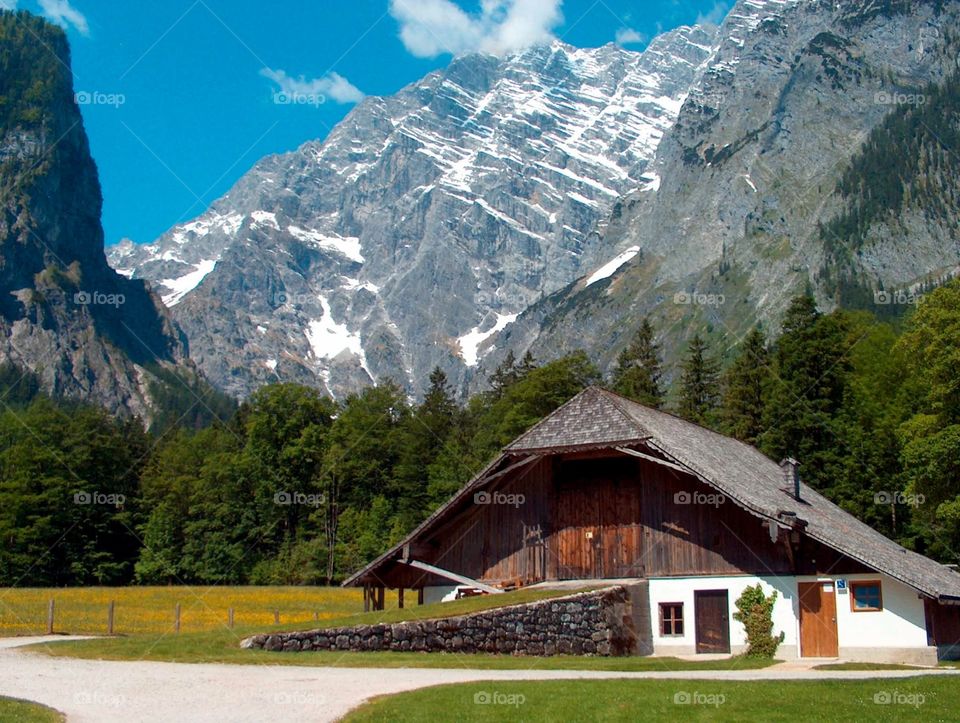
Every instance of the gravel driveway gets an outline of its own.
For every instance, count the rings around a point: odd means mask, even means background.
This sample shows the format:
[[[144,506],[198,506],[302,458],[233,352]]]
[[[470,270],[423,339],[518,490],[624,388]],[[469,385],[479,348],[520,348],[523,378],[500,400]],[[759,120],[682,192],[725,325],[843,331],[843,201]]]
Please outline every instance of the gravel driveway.
[[[73,639],[60,636],[53,638],[0,638],[0,694],[36,701],[66,713],[70,723],[211,722],[219,723],[303,721],[334,721],[371,696],[394,693],[437,684],[477,681],[624,678],[711,680],[895,678],[916,675],[914,671],[857,672],[853,671],[816,672],[794,664],[757,671],[648,672],[636,673],[523,670],[521,660],[516,671],[492,671],[461,669],[365,669],[106,661],[56,658],[17,649],[21,646],[44,641]],[[450,665],[456,666],[463,658],[453,658]],[[950,674],[933,669],[925,674]]]

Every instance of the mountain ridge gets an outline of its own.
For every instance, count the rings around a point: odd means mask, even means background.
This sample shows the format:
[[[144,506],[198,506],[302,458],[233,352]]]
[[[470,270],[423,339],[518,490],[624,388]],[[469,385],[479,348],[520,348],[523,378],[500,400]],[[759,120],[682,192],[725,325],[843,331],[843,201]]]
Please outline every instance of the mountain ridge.
[[[558,43],[532,48],[504,59],[479,55],[459,58],[389,98],[367,98],[322,142],[310,141],[291,153],[264,158],[201,218],[172,230],[153,245],[114,247],[110,262],[124,273],[150,279],[174,306],[174,315],[187,331],[197,363],[218,384],[242,397],[270,378],[321,383],[334,394],[348,393],[376,378],[393,377],[416,393],[433,367],[439,364],[460,386],[485,339],[533,302],[607,260],[594,232],[622,193],[655,180],[643,174],[655,149],[684,99],[689,82],[713,45],[709,29],[685,27],[659,37],[641,54],[610,45],[585,51]],[[233,335],[250,353],[222,348],[217,335]]]

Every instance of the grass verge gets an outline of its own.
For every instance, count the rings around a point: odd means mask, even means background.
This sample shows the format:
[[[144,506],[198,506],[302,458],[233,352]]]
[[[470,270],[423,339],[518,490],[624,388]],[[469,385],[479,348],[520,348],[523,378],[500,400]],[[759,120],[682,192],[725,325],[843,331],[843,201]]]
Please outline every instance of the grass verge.
[[[50,708],[36,703],[5,697],[0,697],[0,721],[7,723],[62,723],[65,719],[61,714]]]
[[[376,699],[345,717],[346,723],[390,721],[433,723],[438,720],[502,721],[687,721],[794,721],[799,718],[836,721],[896,721],[955,720],[960,698],[960,689],[952,678],[927,677],[890,680],[761,682],[617,680],[591,681],[487,682],[442,686]]]
[[[886,663],[864,663],[851,662],[847,663],[837,663],[817,665],[813,667],[814,670],[827,671],[881,671],[904,670],[922,670],[924,666],[918,666],[902,664]]]
[[[360,652],[321,651],[298,653],[286,653],[239,649],[239,637],[221,633],[198,633],[161,638],[145,636],[45,643],[29,647],[34,651],[57,657],[109,660],[146,660],[185,663],[215,663],[317,667],[380,668],[452,668],[496,670],[575,670],[618,671],[658,671],[758,669],[771,665],[774,661],[761,661],[742,658],[708,661],[692,661],[663,657],[591,657],[573,656],[529,657],[487,654],[442,653]]]

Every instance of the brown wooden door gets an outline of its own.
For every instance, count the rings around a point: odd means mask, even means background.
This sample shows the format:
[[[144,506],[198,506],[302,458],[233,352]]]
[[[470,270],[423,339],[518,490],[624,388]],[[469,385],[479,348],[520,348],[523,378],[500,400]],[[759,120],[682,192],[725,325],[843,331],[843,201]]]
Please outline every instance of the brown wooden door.
[[[704,590],[694,592],[696,647],[696,653],[730,653],[729,622],[729,603],[727,590]]]
[[[555,504],[554,539],[557,579],[589,579],[599,577],[602,533],[599,523],[600,517],[598,499],[595,490],[585,490],[573,484],[567,483],[558,486]]]
[[[810,583],[801,583],[799,585],[800,609],[800,639],[801,657],[838,657],[838,640],[835,583],[816,582]]]

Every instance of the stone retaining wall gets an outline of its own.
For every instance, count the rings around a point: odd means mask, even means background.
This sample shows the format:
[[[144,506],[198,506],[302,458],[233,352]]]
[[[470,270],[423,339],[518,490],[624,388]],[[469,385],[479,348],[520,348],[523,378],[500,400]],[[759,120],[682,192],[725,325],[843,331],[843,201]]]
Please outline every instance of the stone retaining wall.
[[[447,618],[294,632],[256,635],[242,641],[241,647],[286,652],[325,650],[350,651],[405,651],[474,653],[481,652],[536,656],[563,654],[609,656],[630,655],[636,648],[636,637],[631,618],[630,596],[626,587],[618,586],[605,589]]]

